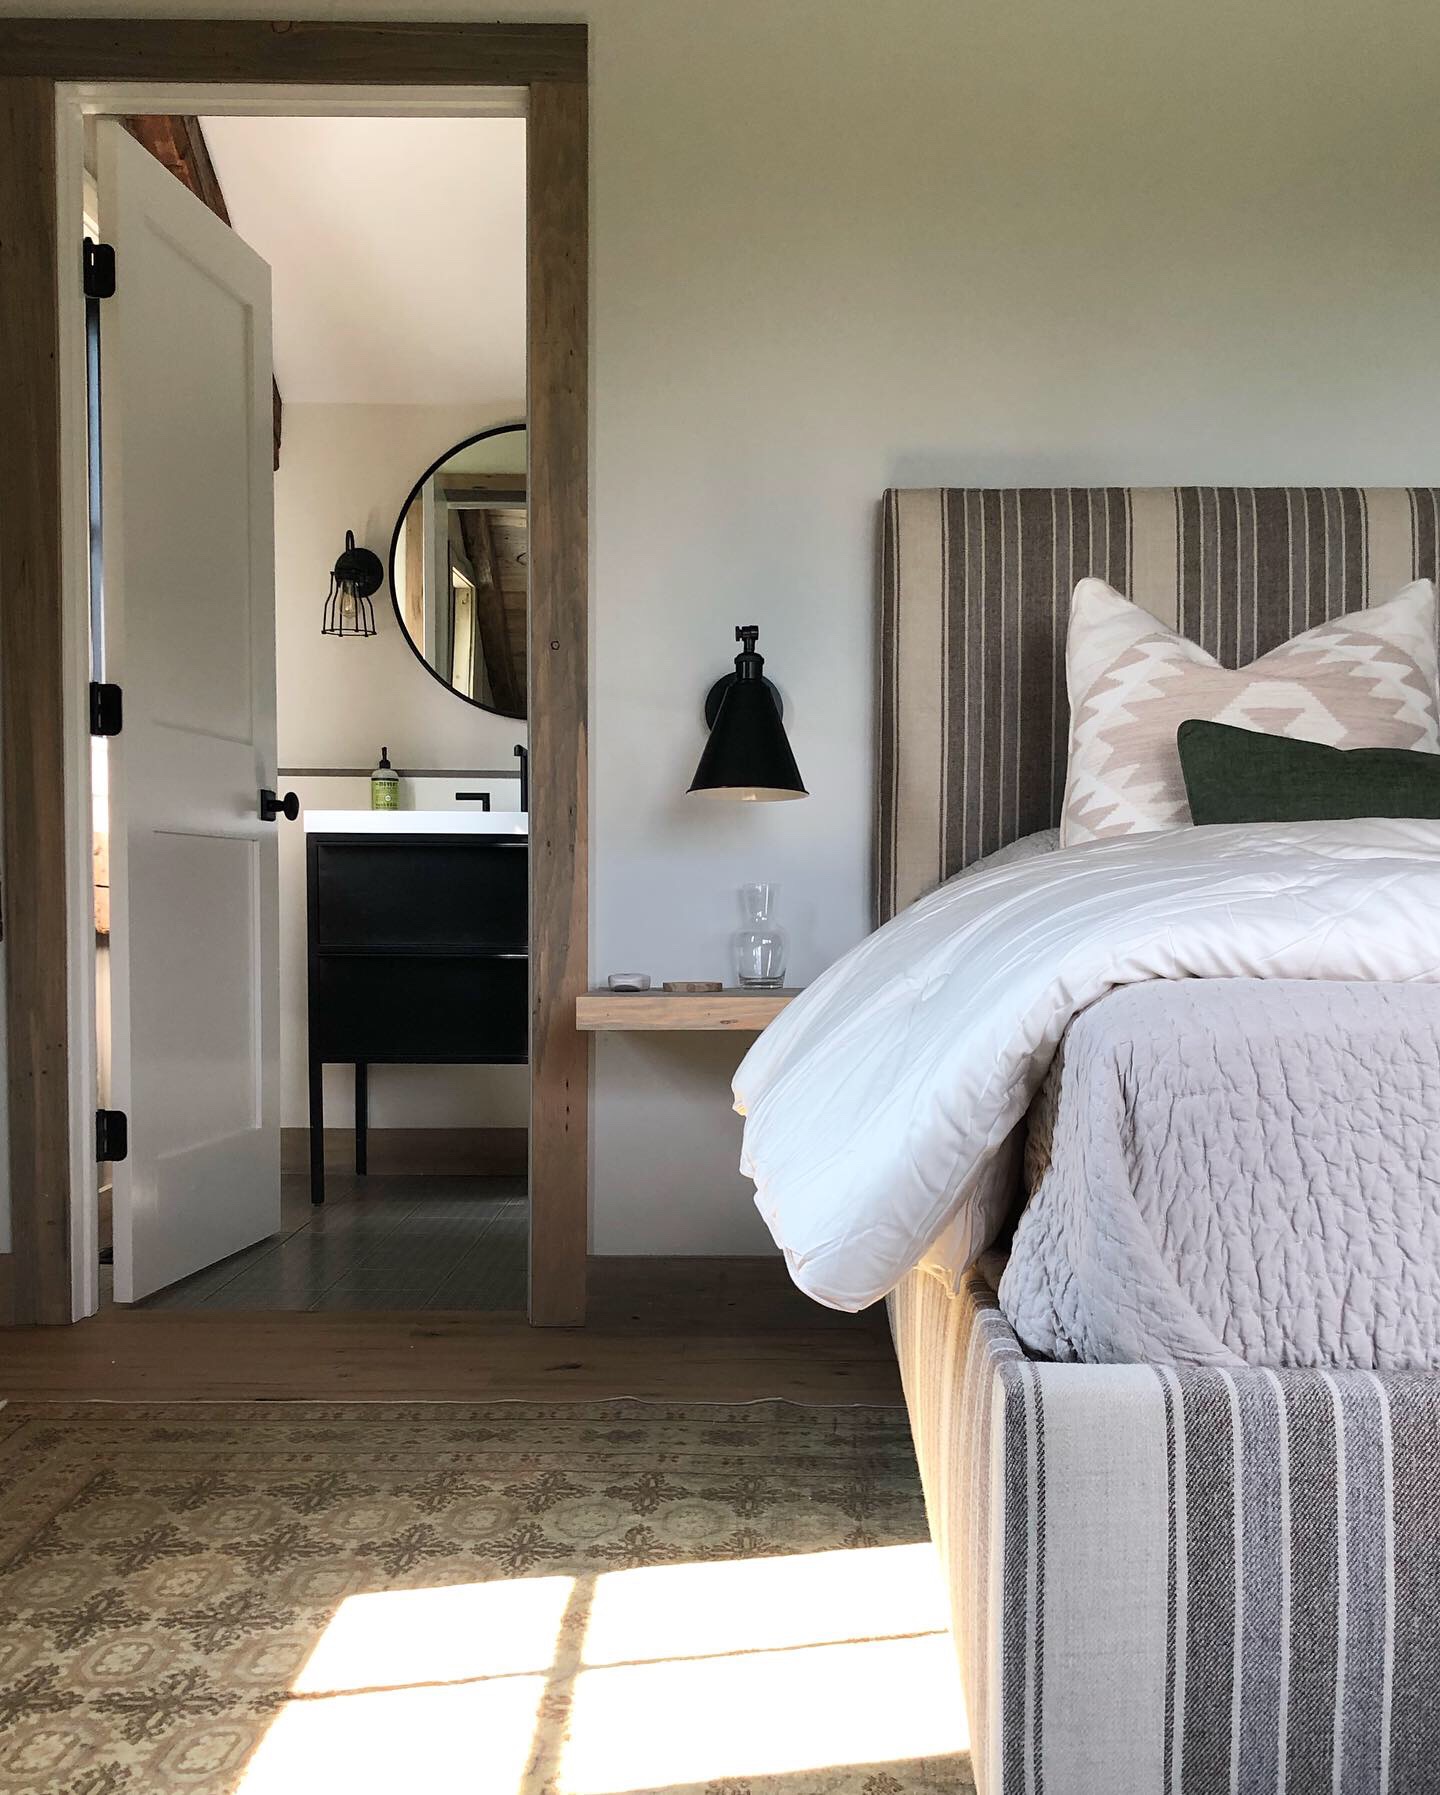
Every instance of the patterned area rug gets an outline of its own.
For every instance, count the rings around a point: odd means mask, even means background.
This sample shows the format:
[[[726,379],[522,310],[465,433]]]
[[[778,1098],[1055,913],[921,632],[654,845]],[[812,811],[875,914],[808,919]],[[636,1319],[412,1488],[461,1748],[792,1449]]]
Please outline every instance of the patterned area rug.
[[[687,1795],[947,1795],[972,1790],[955,1669],[903,1410],[805,1408],[784,1404],[678,1406],[614,1404],[13,1406],[0,1410],[0,1791],[7,1795],[379,1794],[592,1795],[681,1790]]]

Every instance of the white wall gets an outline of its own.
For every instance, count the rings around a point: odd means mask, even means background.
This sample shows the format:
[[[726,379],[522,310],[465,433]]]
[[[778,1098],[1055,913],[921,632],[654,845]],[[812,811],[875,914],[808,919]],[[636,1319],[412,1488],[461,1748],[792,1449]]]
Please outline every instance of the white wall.
[[[430,3],[426,17],[586,17],[591,21],[593,169],[593,969],[722,972],[735,886],[758,875],[779,881],[799,977],[809,977],[866,929],[870,814],[874,519],[883,487],[911,482],[1430,481],[1440,475],[1440,111],[1434,100],[1440,15],[1432,0],[1009,0],[781,0],[596,0],[558,7],[535,0]],[[763,1237],[734,1168],[738,1129],[725,1112],[724,1070],[736,1044],[615,1040],[599,1043],[595,1074],[594,1239],[601,1252],[754,1247]],[[698,814],[682,797],[701,744],[700,695],[728,661],[735,622],[758,621],[812,796],[805,804]],[[6,0],[24,12],[174,12],[173,0]],[[394,0],[342,0],[323,16],[390,16]],[[187,9],[269,17],[269,0]]]
[[[442,688],[414,656],[396,621],[387,583],[373,600],[378,634],[371,640],[320,636],[321,615],[331,567],[344,547],[346,529],[387,563],[395,520],[413,484],[438,455],[468,434],[524,416],[522,396],[497,405],[452,407],[303,404],[285,406],[281,464],[276,476],[277,666],[280,765],[373,767],[384,741],[396,766],[510,766],[514,743],[527,739],[525,724],[481,711]]]
[[[777,879],[799,978],[808,979],[868,928],[876,500],[888,484],[1229,481],[1429,482],[1440,474],[1440,198],[1440,112],[1434,101],[1440,8],[1414,0],[1356,8],[1345,0],[898,1],[861,7],[815,0],[593,0],[595,491],[594,962],[597,973],[634,962],[662,974],[719,975],[741,880]],[[601,1040],[596,1068],[595,1239],[599,1251],[750,1249],[764,1238],[734,1167],[739,1126],[723,1115],[725,1043],[699,1044]],[[732,623],[757,621],[811,799],[767,808],[688,807],[682,794],[701,744],[699,694],[726,662]]]
[[[525,391],[525,125],[522,118],[345,118],[203,117],[202,127],[234,227],[271,267],[274,308],[273,356],[280,389],[288,402],[448,405]]]
[[[441,687],[417,661],[398,627],[387,583],[373,600],[378,634],[371,640],[322,638],[319,627],[328,578],[348,528],[387,563],[394,523],[412,485],[439,454],[473,432],[523,415],[523,400],[499,406],[431,407],[302,404],[285,406],[281,464],[276,477],[278,763],[283,767],[372,767],[385,743],[396,767],[515,769],[513,746],[527,739],[526,724],[479,711]],[[528,1078],[524,1067],[376,1067],[370,1079],[370,1118],[373,1127],[525,1127],[528,1113]],[[304,847],[299,827],[281,826],[282,1122],[304,1127],[308,1120],[306,1061],[306,949]],[[367,808],[368,780],[290,777],[282,782],[309,808]],[[347,1126],[353,1118],[353,1074],[336,1066],[326,1073],[326,1125]],[[509,771],[504,779],[486,779],[497,809],[518,804],[518,778]],[[451,793],[437,782],[419,794],[423,803],[439,802]],[[414,783],[403,793],[407,808],[416,804]],[[447,788],[479,783],[450,780]]]

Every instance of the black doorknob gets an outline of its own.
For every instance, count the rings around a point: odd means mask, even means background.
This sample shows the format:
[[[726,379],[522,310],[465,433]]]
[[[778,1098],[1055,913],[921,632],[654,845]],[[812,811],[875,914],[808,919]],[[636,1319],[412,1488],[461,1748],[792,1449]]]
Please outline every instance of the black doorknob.
[[[275,791],[265,787],[259,794],[260,812],[261,821],[274,822],[280,814],[292,821],[298,818],[301,804],[295,792],[288,792],[281,800]]]

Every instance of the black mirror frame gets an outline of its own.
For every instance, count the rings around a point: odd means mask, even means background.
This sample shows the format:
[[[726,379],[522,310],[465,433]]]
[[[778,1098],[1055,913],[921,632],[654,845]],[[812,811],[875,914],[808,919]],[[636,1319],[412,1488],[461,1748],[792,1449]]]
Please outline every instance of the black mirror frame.
[[[517,717],[462,693],[430,663],[412,638],[400,610],[395,574],[397,553],[405,520],[411,505],[421,497],[425,483],[454,456],[479,441],[528,429],[528,419],[481,430],[454,444],[428,466],[412,487],[400,510],[391,539],[388,561],[388,577],[393,611],[401,637],[424,669],[443,689],[462,701],[486,713],[521,722],[528,721],[528,690],[525,716]],[[527,466],[526,483],[527,527],[530,498]]]

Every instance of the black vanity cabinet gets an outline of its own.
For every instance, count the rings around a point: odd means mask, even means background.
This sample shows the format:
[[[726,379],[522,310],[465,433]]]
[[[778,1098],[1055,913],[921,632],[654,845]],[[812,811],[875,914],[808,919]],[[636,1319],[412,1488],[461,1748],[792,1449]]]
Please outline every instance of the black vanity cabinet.
[[[323,1065],[353,1062],[356,1082],[356,1171],[366,1170],[367,1066],[381,1063],[516,1064],[528,1058],[528,840],[523,834],[314,833],[307,835],[309,1094],[312,1202],[324,1201]]]

